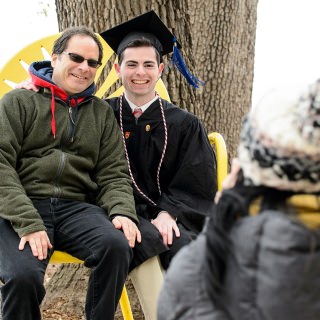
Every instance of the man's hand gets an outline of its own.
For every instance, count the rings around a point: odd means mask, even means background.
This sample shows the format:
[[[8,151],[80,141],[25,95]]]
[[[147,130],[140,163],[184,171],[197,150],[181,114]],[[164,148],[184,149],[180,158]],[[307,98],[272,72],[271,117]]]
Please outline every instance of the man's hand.
[[[159,231],[163,238],[163,243],[166,245],[172,245],[173,241],[173,232],[175,232],[176,237],[180,237],[180,231],[176,223],[176,219],[169,214],[169,213],[165,211],[161,211],[158,215],[156,219],[152,220],[151,221],[151,222]]]
[[[52,247],[46,231],[39,231],[37,232],[31,233],[26,235],[21,238],[19,245],[19,250],[23,250],[27,242],[29,242],[30,247],[34,256],[38,258],[40,260],[46,259],[47,257],[48,249],[51,249]]]
[[[116,216],[112,221],[112,222],[116,229],[122,229],[124,234],[128,241],[130,247],[133,248],[135,245],[136,240],[139,244],[141,241],[141,234],[138,228],[134,222],[130,219],[124,216]]]
[[[39,90],[39,88],[32,83],[31,78],[28,78],[28,79],[15,85],[15,88],[24,89],[32,90],[36,92],[40,91]]]

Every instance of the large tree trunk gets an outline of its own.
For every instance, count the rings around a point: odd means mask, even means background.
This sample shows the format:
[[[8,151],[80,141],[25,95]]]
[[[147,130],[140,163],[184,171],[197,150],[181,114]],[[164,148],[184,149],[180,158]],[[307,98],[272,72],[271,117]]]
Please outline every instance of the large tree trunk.
[[[230,158],[235,157],[243,115],[249,110],[251,103],[253,80],[255,36],[258,0],[211,0],[209,6],[207,1],[196,1],[190,0],[188,14],[190,19],[191,29],[192,49],[189,55],[193,54],[195,60],[195,71],[207,83],[200,92],[196,92],[196,98],[194,103],[201,107],[193,111],[204,121],[208,132],[217,131],[223,135],[226,141]],[[187,100],[180,96],[187,106]],[[184,34],[184,28],[180,32]]]
[[[116,1],[108,0],[56,0],[59,29],[62,30],[69,26],[84,25],[91,27],[95,32],[101,32],[126,20],[152,9],[156,11],[165,24],[169,27],[182,45],[182,53],[191,72],[206,83],[199,91],[188,86],[175,69],[171,67],[163,74],[163,79],[167,86],[172,101],[181,107],[192,112],[202,119],[208,131],[217,131],[223,134],[226,141],[230,160],[234,155],[235,157],[242,117],[250,108],[252,91],[257,4],[258,0],[146,0],[120,0]],[[89,271],[82,266],[74,265],[60,267],[52,277],[47,288],[47,296],[42,308],[48,313],[63,310],[63,314],[71,314],[73,318],[56,317],[51,319],[84,319],[83,312],[83,305],[86,291],[84,284],[87,280]],[[130,288],[129,293],[135,314],[135,319],[143,319],[134,292]],[[50,307],[56,305],[60,306],[56,311]],[[117,319],[121,318],[118,312]]]

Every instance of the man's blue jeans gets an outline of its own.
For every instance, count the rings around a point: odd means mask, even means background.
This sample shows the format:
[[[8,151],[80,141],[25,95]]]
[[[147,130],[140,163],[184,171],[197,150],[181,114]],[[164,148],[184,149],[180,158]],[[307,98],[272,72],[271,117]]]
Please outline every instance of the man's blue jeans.
[[[115,228],[107,216],[104,210],[96,206],[81,202],[53,198],[44,200],[34,201],[34,205],[43,219],[51,242],[56,250],[65,251],[84,261],[86,267],[93,268],[89,281],[85,310],[87,319],[98,320],[114,319],[115,312],[127,276],[129,265],[132,259],[132,251],[123,233]],[[0,279],[4,284],[1,289],[2,297],[2,320],[36,320],[41,319],[39,306],[45,294],[43,283],[45,271],[49,260],[41,261],[32,255],[28,244],[23,251],[19,251],[18,247],[20,239],[8,221],[0,218]]]

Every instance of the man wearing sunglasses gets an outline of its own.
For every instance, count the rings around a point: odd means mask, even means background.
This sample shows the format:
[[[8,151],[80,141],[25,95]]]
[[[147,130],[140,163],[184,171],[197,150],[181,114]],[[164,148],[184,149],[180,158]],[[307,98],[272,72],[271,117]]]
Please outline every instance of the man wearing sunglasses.
[[[85,311],[87,319],[113,319],[133,254],[131,249],[141,240],[130,180],[119,128],[112,110],[107,103],[93,95],[95,90],[94,77],[102,59],[102,46],[95,34],[86,27],[74,27],[66,30],[54,43],[52,61],[34,62],[30,68],[32,82],[39,88],[38,92],[17,89],[6,94],[0,102],[0,182],[0,278],[2,282],[2,320],[41,320],[39,306],[46,292],[43,286],[44,274],[53,250],[65,251],[84,261],[85,266],[92,268],[88,289]],[[88,201],[94,197],[95,206]]]

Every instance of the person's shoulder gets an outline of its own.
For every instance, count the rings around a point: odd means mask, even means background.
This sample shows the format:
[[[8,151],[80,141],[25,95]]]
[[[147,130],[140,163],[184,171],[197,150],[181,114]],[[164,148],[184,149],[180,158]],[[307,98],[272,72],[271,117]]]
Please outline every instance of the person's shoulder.
[[[113,110],[117,110],[119,107],[119,102],[118,104],[119,98],[120,97],[111,97],[113,98],[108,98],[104,100],[110,105],[110,106]]]
[[[94,96],[92,96],[92,99],[95,105],[109,109],[112,109],[111,105],[108,99],[104,99]]]
[[[186,117],[192,119],[198,119],[197,116],[187,110],[182,108],[175,104],[166,100],[162,99],[164,110],[168,111],[168,112],[182,117]]]
[[[102,121],[107,121],[107,122],[111,121],[110,124],[112,122],[115,116],[112,108],[108,102],[104,99],[94,96],[93,96],[88,99],[92,102],[87,102],[90,104],[89,108],[85,107],[86,109],[91,110],[91,112],[101,119],[105,119]]]
[[[179,123],[183,126],[185,126],[190,129],[193,127],[199,127],[199,124],[201,124],[201,122],[199,118],[195,115],[187,110],[183,109],[176,105],[172,103],[165,100],[164,100],[163,104],[165,112],[166,118],[168,115],[168,119],[170,122],[170,120],[174,122],[175,123]]]
[[[186,111],[180,108],[180,107],[173,103],[167,100],[161,98],[161,101],[163,105],[164,109],[165,110],[167,110],[179,112],[181,111],[184,112]]]
[[[18,89],[13,89],[5,94],[3,97],[3,98],[6,97],[27,97],[31,96],[36,95],[39,93],[32,90],[24,89],[16,88]]]
[[[15,101],[20,101],[20,103],[23,103],[23,101],[26,101],[32,97],[37,96],[38,96],[38,92],[35,92],[31,90],[23,89],[13,89],[5,94],[1,99],[3,105],[4,104],[9,103],[13,105],[15,104]]]
[[[272,238],[273,240],[283,244],[288,241],[294,243],[294,239],[298,239],[297,235],[303,233],[309,233],[310,231],[299,218],[298,214],[293,215],[277,210],[272,210],[264,210],[258,214],[240,219],[234,226],[231,232],[232,237],[236,238],[241,237],[246,238],[250,242],[253,238],[258,239]],[[235,243],[242,246],[247,241],[242,241],[236,240]]]
[[[113,97],[111,98],[107,98],[104,100],[108,102],[109,103],[111,104],[109,105],[117,103],[119,99],[119,97]]]

